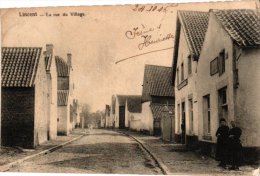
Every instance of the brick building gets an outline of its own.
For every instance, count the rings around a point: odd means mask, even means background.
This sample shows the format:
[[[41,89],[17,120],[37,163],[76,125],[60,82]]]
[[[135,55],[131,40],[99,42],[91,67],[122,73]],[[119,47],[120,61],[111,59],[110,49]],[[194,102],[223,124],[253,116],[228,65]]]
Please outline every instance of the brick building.
[[[47,112],[46,107],[48,102],[47,79],[44,58],[42,52],[42,48],[30,47],[2,47],[2,65],[1,75],[2,73],[1,82],[2,87],[1,108],[1,144],[5,146],[18,146],[26,148],[32,148],[39,144],[47,141]]]

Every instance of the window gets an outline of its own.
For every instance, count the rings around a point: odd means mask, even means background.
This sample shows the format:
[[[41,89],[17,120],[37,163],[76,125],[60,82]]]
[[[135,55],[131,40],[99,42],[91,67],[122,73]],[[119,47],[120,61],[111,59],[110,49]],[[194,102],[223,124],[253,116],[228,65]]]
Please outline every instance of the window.
[[[227,95],[227,87],[225,87],[223,88],[218,91],[219,97],[219,118],[223,118],[227,120],[228,120],[228,110]]]
[[[203,103],[204,115],[203,113],[204,119],[204,131],[206,134],[210,134],[211,132],[211,124],[210,126],[211,122],[210,105],[210,95],[207,95],[203,97]]]
[[[215,58],[215,59],[210,62],[210,75],[212,76],[216,74],[217,72],[218,74],[218,57]]]
[[[177,68],[177,84],[179,84],[179,68]]]
[[[184,79],[184,66],[182,62],[181,67],[181,81],[185,80]]]
[[[190,129],[190,132],[193,132],[193,99],[191,99],[193,98],[189,99],[189,120],[190,124],[189,122]]]
[[[224,49],[219,53],[218,62],[218,69],[219,75],[222,75],[225,71],[225,50]]]
[[[188,58],[188,75],[191,75],[192,73],[192,61],[190,55]]]

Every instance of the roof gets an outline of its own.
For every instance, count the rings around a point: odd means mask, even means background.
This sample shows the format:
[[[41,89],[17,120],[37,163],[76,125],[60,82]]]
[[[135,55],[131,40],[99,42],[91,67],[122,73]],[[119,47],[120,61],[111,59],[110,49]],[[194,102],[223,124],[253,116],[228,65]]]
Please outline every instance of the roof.
[[[135,99],[139,97],[140,97],[142,96],[134,95],[116,95],[116,96],[118,100],[118,105],[121,106],[125,106],[126,102],[126,100],[130,99],[131,103],[133,101],[137,101]]]
[[[128,96],[129,95],[117,95],[118,103],[119,106],[125,106],[126,100]]]
[[[194,56],[195,57],[199,57],[200,53],[204,40],[208,25],[209,12],[187,11],[178,11],[178,17],[180,21],[180,23],[183,28],[184,32],[190,52],[190,54]]]
[[[208,12],[192,11],[178,11],[177,16],[176,24],[176,28],[174,44],[173,60],[172,75],[172,84],[174,84],[175,80],[176,71],[178,54],[180,38],[181,27],[181,25],[183,30],[186,41],[189,49],[190,55],[193,59],[197,60],[199,59],[200,51],[201,51],[204,40],[208,25],[209,14]]]
[[[35,47],[3,47],[2,50],[1,78],[2,82],[2,87],[32,87],[34,86],[35,78],[37,71],[41,54],[41,48]]]
[[[69,76],[69,69],[68,65],[61,57],[55,56],[55,60],[57,69],[57,76],[60,77],[65,77]]]
[[[142,107],[141,96],[137,95],[138,96],[131,96],[127,97],[127,107],[129,112],[136,113],[141,113],[142,109]]]
[[[69,93],[69,90],[58,90],[58,96],[57,105],[60,106],[67,106]]]
[[[160,66],[152,65],[145,65],[144,77],[143,82],[142,101],[147,101],[149,100],[149,96],[167,96],[174,97],[174,87],[171,83],[171,67]]]
[[[167,111],[166,106],[167,108],[167,105],[165,104],[157,104],[153,103],[150,105],[154,120],[155,119],[159,119],[165,116],[165,115],[169,116],[170,115],[169,113],[165,114]],[[174,105],[168,105],[168,109],[168,110],[172,112],[173,115],[174,113]]]
[[[257,10],[243,9],[236,9],[234,10],[211,10],[217,18],[221,23],[223,27],[239,47],[255,47],[260,45],[260,14]]]

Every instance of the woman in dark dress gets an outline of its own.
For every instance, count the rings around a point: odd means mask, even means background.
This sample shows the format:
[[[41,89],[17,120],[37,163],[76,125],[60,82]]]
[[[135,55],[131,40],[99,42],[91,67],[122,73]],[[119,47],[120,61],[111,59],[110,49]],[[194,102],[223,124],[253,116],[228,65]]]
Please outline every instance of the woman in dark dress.
[[[239,170],[240,154],[242,150],[242,146],[240,141],[240,137],[242,133],[242,130],[238,127],[237,127],[235,122],[233,121],[231,121],[231,127],[232,127],[229,131],[229,149],[231,156],[231,162],[232,166],[228,169],[233,170]]]
[[[218,166],[225,168],[226,168],[227,155],[228,145],[229,128],[226,124],[226,120],[222,118],[221,120],[220,118],[220,126],[217,131],[216,133],[217,139],[216,157],[216,158],[220,160],[220,162]]]

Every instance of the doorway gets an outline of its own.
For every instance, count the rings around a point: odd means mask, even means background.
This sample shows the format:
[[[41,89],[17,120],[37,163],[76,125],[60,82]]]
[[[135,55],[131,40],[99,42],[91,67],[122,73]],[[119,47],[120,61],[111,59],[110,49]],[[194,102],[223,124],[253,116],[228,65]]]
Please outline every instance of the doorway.
[[[125,106],[119,106],[119,129],[124,129],[125,127]]]
[[[184,144],[185,144],[186,140],[185,141],[186,135],[186,117],[185,106],[185,102],[182,102],[181,107],[182,112],[181,127],[181,143]]]

